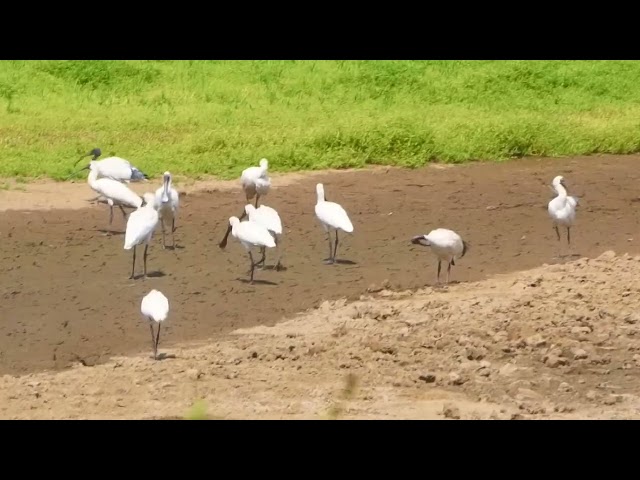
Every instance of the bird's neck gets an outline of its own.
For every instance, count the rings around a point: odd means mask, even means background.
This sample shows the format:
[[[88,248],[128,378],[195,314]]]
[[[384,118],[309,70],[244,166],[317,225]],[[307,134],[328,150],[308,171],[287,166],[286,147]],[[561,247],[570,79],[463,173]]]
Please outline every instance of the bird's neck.
[[[87,180],[90,186],[92,186],[95,182],[96,181],[98,176],[98,172],[95,170],[90,170]]]
[[[559,184],[555,186],[556,193],[561,197],[565,197],[567,196],[567,192],[564,186],[563,186]]]

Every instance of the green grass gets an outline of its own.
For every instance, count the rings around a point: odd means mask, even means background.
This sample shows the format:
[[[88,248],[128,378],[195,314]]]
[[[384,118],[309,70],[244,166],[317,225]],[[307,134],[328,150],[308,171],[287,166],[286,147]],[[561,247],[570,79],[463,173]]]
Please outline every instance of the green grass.
[[[227,179],[266,156],[273,171],[358,167],[372,163],[416,167],[432,161],[500,160],[528,155],[556,156],[601,153],[632,153],[640,150],[640,67],[639,61],[0,61],[0,177],[51,177],[59,180],[69,174],[74,160],[94,147],[101,147],[104,156],[115,154],[128,159],[154,177],[166,170],[192,177],[213,174]]]

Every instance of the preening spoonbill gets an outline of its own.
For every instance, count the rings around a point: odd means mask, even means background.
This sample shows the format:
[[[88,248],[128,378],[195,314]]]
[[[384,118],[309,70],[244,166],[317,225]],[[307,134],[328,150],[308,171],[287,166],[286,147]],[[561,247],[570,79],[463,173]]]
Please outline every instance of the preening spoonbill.
[[[257,209],[260,196],[265,196],[269,191],[271,186],[271,182],[268,176],[268,160],[264,158],[260,160],[258,167],[254,166],[243,170],[240,181],[248,203],[255,197],[255,206]],[[219,244],[219,248],[225,248],[227,244],[228,236],[232,230],[230,224],[223,239]],[[239,220],[243,220],[247,213],[243,210]]]
[[[101,153],[100,148],[96,148],[82,157],[74,163],[74,167],[80,160],[88,156],[91,156],[98,172],[98,178],[109,178],[121,182],[138,182],[149,178],[147,175],[134,166],[131,165],[129,161],[119,157],[109,157],[101,160],[97,160]],[[74,172],[69,178],[79,172]]]
[[[552,187],[558,195],[548,203],[548,212],[551,218],[559,242],[561,238],[559,230],[559,225],[565,226],[567,230],[567,241],[570,246],[570,229],[575,220],[576,212],[576,207],[578,203],[577,198],[567,195],[566,185],[563,176],[556,176],[552,182]]]
[[[247,215],[250,222],[258,223],[265,227],[273,236],[278,252],[278,259],[275,267],[276,271],[281,269],[280,238],[283,232],[282,223],[280,217],[276,210],[263,204],[257,210],[253,204],[247,204],[245,207],[245,212]],[[261,247],[262,258],[257,263],[257,265],[263,264],[264,267],[266,256],[266,247]]]
[[[172,247],[175,247],[175,239],[174,235],[175,229],[175,219],[176,219],[179,207],[179,196],[177,191],[171,187],[172,179],[170,172],[166,171],[163,177],[163,186],[156,190],[155,195],[155,207],[158,212],[162,230],[162,238],[163,248],[166,248],[165,239],[165,221],[171,221]]]
[[[83,168],[82,170],[88,169],[90,172],[87,179],[89,185],[96,193],[105,198],[110,207],[109,225],[112,225],[113,215],[113,206],[117,205],[120,209],[126,221],[126,213],[123,208],[124,205],[133,208],[137,208],[141,206],[143,202],[142,198],[130,189],[124,184],[110,178],[98,178],[98,169],[92,160],[89,165]]]
[[[444,261],[448,263],[447,272],[447,278],[446,283],[449,283],[451,266],[455,264],[455,258],[463,258],[468,249],[468,244],[455,232],[451,230],[442,228],[438,228],[430,232],[426,235],[419,235],[412,238],[411,243],[430,247],[432,251],[438,258],[437,283],[440,283],[441,262]]]
[[[275,247],[275,241],[268,229],[260,224],[255,222],[249,221],[241,222],[236,216],[228,218],[230,223],[232,236],[239,240],[248,252],[251,262],[250,283],[253,283],[254,271],[256,264],[253,259],[251,248],[255,247],[262,248],[271,248]]]
[[[153,193],[148,192],[143,195],[144,203],[135,211],[131,213],[128,220],[125,234],[124,249],[129,250],[133,248],[132,272],[129,278],[134,279],[136,252],[136,246],[145,243],[144,256],[144,278],[147,278],[147,255],[148,247],[155,229],[159,221],[159,216],[155,206],[155,197]]]
[[[336,255],[338,243],[338,229],[348,233],[352,233],[354,228],[346,212],[342,206],[334,202],[326,201],[323,184],[318,183],[316,187],[317,197],[317,202],[315,206],[315,214],[318,219],[327,233],[330,250],[330,256],[324,263],[331,264],[336,263]],[[331,230],[335,230],[335,244],[332,251]]]
[[[169,310],[169,303],[167,297],[159,291],[154,289],[149,292],[142,300],[141,305],[141,312],[149,321],[151,333],[154,360],[157,360],[157,353],[160,334],[160,329],[161,325],[167,318]],[[157,333],[154,338],[153,322],[158,323]]]

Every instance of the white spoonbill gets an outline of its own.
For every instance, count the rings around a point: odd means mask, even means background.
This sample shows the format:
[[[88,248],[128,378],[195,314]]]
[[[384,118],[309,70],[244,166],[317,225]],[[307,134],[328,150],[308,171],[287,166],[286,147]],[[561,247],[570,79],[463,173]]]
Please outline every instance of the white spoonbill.
[[[271,248],[275,247],[275,241],[268,229],[260,224],[255,222],[249,221],[241,222],[236,216],[228,218],[230,223],[232,236],[239,240],[248,252],[251,262],[250,283],[253,283],[254,271],[256,264],[253,259],[251,248],[253,247],[264,248],[262,247]]]
[[[157,360],[157,353],[160,334],[160,329],[161,325],[167,318],[169,310],[169,303],[167,297],[158,290],[153,289],[142,299],[141,306],[141,312],[149,321],[151,333],[154,360]],[[157,322],[158,326],[157,333],[154,338],[153,322]]]
[[[249,221],[258,223],[265,227],[273,236],[278,252],[278,260],[275,267],[276,270],[280,270],[281,266],[280,242],[280,238],[283,232],[281,219],[276,210],[263,204],[257,209],[250,203],[245,206],[245,213],[247,214]],[[265,264],[266,248],[261,247],[262,257],[260,261],[256,265]]]
[[[170,172],[166,171],[163,176],[163,186],[156,190],[155,195],[155,207],[158,212],[162,230],[162,238],[163,248],[166,248],[165,239],[165,219],[167,222],[171,221],[172,246],[175,248],[175,239],[174,235],[175,229],[175,219],[176,219],[179,207],[179,196],[177,191],[171,187],[172,179]]]
[[[109,157],[101,160],[97,160],[101,153],[100,148],[96,148],[82,157],[74,163],[74,166],[85,157],[91,156],[98,172],[99,178],[109,178],[121,182],[137,182],[148,179],[148,176],[130,163],[129,161],[119,157]],[[70,178],[83,169],[67,177]]]
[[[563,176],[556,176],[552,182],[553,188],[558,195],[548,203],[548,212],[551,218],[559,242],[561,238],[559,230],[559,225],[565,226],[567,230],[567,241],[570,246],[570,229],[575,220],[576,212],[576,207],[578,203],[577,198],[567,195],[566,185]]]
[[[262,158],[259,163],[259,166],[252,166],[242,171],[240,181],[248,203],[255,197],[255,206],[257,209],[260,196],[265,196],[269,191],[271,186],[271,182],[268,176],[268,159]],[[219,244],[219,248],[225,248],[227,244],[228,236],[232,230],[230,224],[223,239]],[[247,215],[244,209],[239,219],[240,221]]]
[[[327,233],[330,250],[329,258],[324,262],[328,264],[334,264],[336,261],[336,255],[338,243],[338,229],[348,233],[352,233],[354,228],[346,212],[342,206],[334,202],[326,201],[323,184],[318,183],[316,187],[317,197],[317,202],[315,206],[315,214],[318,219]],[[335,244],[332,250],[331,234],[331,230],[335,230]]]
[[[128,220],[125,234],[124,249],[129,250],[133,248],[133,254],[132,271],[130,279],[134,278],[136,254],[136,246],[145,243],[144,256],[144,278],[147,278],[147,255],[148,247],[155,229],[159,221],[159,216],[157,211],[154,207],[155,197],[153,193],[146,192],[143,196],[144,204],[135,211],[131,213]]]
[[[455,232],[451,230],[442,228],[438,228],[430,232],[426,235],[419,235],[412,238],[411,243],[430,247],[432,251],[438,258],[437,283],[440,284],[441,262],[444,261],[448,263],[446,283],[449,283],[451,266],[455,264],[455,258],[462,258],[468,250],[468,244]]]
[[[130,189],[125,184],[109,178],[98,178],[98,169],[93,161],[81,170],[90,170],[87,180],[89,185],[96,193],[105,198],[110,208],[109,226],[113,220],[113,206],[117,205],[120,209],[126,221],[126,213],[123,208],[124,205],[133,208],[137,208],[141,206],[143,202],[142,198]]]

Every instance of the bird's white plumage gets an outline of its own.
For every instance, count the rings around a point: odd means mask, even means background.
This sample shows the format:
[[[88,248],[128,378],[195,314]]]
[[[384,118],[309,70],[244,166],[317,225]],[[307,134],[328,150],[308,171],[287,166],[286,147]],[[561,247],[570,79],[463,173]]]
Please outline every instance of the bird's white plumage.
[[[140,207],[142,203],[142,198],[124,184],[116,180],[109,178],[98,178],[98,170],[95,164],[97,162],[93,161],[90,164],[90,172],[87,179],[90,187],[98,194],[106,198],[109,205],[117,205],[128,206],[136,208]]]
[[[98,173],[98,177],[109,178],[121,182],[138,181],[144,179],[144,175],[140,170],[133,166],[132,166],[130,162],[122,158],[113,156],[100,160],[94,160]]]
[[[245,192],[248,201],[257,195],[262,196],[267,194],[271,186],[271,182],[268,176],[268,160],[264,158],[260,160],[259,166],[250,167],[244,170],[241,175],[241,183],[242,187]]]
[[[245,211],[249,219],[249,221],[261,224],[271,232],[277,235],[281,235],[283,230],[281,219],[276,210],[263,204],[257,209],[251,204],[247,204],[245,207]]]
[[[176,216],[179,208],[179,194],[175,189],[171,187],[172,178],[170,172],[165,172],[163,176],[164,176],[163,186],[157,189],[155,193],[155,207],[159,214],[160,218],[168,219],[171,220]]]
[[[317,195],[317,202],[315,206],[315,214],[326,230],[332,229],[336,230],[338,229],[348,233],[352,233],[354,229],[351,220],[343,207],[335,202],[329,202],[325,200],[324,189],[323,185],[319,183],[316,187]]]
[[[272,248],[276,246],[274,238],[266,227],[258,223],[250,221],[240,222],[237,217],[230,217],[229,222],[232,227],[231,234],[240,241],[247,250],[253,247],[263,247]]]
[[[567,191],[564,185],[564,178],[561,176],[556,176],[551,184],[558,195],[548,203],[548,212],[554,224],[571,227],[575,220],[576,212],[576,207],[578,203],[577,198],[567,195]]]
[[[167,318],[169,310],[169,303],[167,297],[159,291],[154,289],[149,292],[142,300],[141,305],[141,313],[146,317],[151,319],[156,322],[163,322]]]
[[[140,207],[135,211],[131,213],[127,222],[125,236],[124,249],[128,250],[137,245],[144,243],[149,243],[159,220],[158,213],[154,207],[155,196],[151,193],[145,193],[143,197],[146,205]]]
[[[450,229],[439,228],[429,232],[428,234],[421,236],[427,241],[422,243],[430,247],[432,251],[438,258],[440,260],[448,262],[462,256],[465,249],[463,241],[460,235]]]

